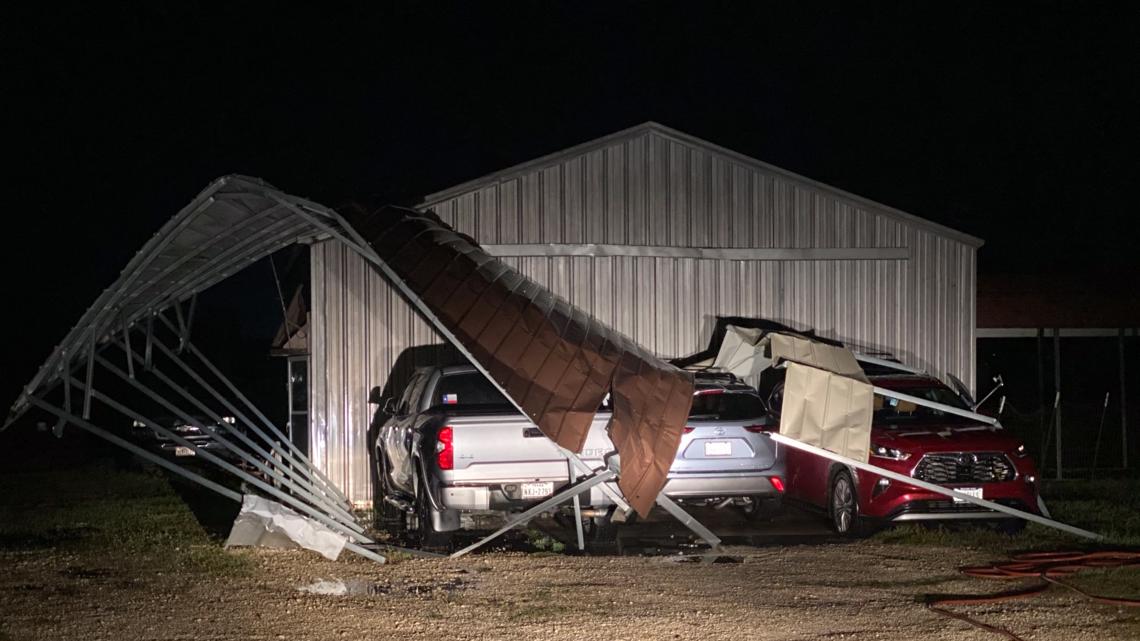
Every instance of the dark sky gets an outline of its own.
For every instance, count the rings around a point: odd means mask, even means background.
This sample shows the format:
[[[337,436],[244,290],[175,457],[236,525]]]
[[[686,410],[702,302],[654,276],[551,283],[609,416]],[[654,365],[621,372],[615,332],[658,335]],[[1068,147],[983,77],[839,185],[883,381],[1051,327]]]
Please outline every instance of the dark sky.
[[[986,272],[1080,270],[1101,273],[1134,265],[1135,146],[1138,141],[1140,8],[1126,3],[947,3],[937,12],[925,3],[873,3],[801,10],[789,3],[689,4],[566,2],[426,9],[414,3],[352,11],[150,3],[121,8],[52,5],[34,15],[7,15],[2,22],[7,224],[3,267],[10,341],[1,397],[8,399],[142,243],[213,178],[233,171],[258,176],[285,190],[335,206],[353,198],[400,201],[647,120],[657,121],[797,172],[985,238],[980,265]]]

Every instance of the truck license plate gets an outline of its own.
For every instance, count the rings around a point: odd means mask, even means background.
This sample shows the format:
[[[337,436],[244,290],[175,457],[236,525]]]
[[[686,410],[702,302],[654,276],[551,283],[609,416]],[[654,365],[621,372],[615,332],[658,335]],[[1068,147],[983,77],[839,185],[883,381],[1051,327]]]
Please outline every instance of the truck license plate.
[[[525,483],[521,484],[521,496],[523,499],[542,498],[549,496],[553,494],[553,482],[539,482],[537,483]]]
[[[955,491],[980,499],[984,498],[983,495],[983,488],[977,487],[979,488],[954,488]],[[953,499],[955,503],[966,503],[966,501],[955,496]]]
[[[732,444],[728,441],[709,441],[704,444],[705,456],[730,456],[732,453]]]
[[[175,447],[175,456],[180,457],[191,456],[195,456],[196,454],[194,450],[188,447],[180,446]]]

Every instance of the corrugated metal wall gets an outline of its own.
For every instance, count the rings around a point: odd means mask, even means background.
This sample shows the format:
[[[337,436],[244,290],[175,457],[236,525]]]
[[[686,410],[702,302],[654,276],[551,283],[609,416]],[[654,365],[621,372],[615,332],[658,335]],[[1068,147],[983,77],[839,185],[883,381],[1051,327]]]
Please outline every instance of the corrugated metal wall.
[[[909,248],[908,260],[718,260],[693,258],[556,256],[503,258],[506,262],[665,358],[688,354],[705,346],[716,315],[759,316],[814,329],[845,342],[893,352],[908,364],[953,374],[973,385],[974,341],[975,246],[920,220],[656,128],[646,128],[445,194],[442,199],[426,203],[447,222],[484,244],[615,244],[684,247],[761,248]],[[312,302],[311,447],[314,459],[355,501],[371,500],[367,431],[371,409],[366,402],[371,386],[398,387],[412,367],[457,357],[450,348],[412,348],[443,343],[430,327],[357,256],[336,242],[326,242],[312,247]]]

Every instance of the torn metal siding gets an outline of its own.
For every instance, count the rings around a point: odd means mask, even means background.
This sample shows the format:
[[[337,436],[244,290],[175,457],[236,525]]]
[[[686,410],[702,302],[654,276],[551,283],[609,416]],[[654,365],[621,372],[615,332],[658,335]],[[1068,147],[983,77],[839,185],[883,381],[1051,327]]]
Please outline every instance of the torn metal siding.
[[[513,256],[502,260],[662,357],[687,355],[704,348],[717,314],[771,318],[798,327],[808,327],[862,349],[890,350],[911,366],[952,373],[971,385],[974,377],[974,291],[976,242],[882,206],[693,142],[670,132],[651,128],[600,141],[462,186],[424,202],[447,223],[485,245],[547,244],[636,244],[664,247],[777,248],[903,248],[908,258],[883,260],[724,260],[638,256]],[[408,347],[442,342],[396,294],[388,293],[351,303],[357,306],[343,321],[366,324],[373,343],[366,386],[387,384],[388,363]],[[325,409],[355,402],[357,415],[366,414],[365,391],[327,389],[319,401]],[[335,277],[320,270],[344,268],[340,263],[318,265],[317,256],[333,252],[329,242],[314,246],[313,290]],[[314,413],[314,440],[327,430],[366,430],[367,425],[318,424]],[[367,477],[352,478],[358,500],[371,500]],[[323,348],[334,366],[344,367],[342,353],[314,343],[314,355]],[[367,278],[369,292],[387,291],[382,279],[371,273]],[[314,324],[322,312],[314,303]],[[367,459],[366,449],[352,456]]]

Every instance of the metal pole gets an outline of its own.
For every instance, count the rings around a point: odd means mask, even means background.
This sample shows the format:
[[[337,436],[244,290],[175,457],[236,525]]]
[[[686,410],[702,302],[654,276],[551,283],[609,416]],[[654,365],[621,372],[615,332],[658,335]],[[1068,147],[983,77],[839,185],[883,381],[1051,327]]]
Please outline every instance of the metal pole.
[[[1039,427],[1043,442],[1046,431],[1045,414],[1046,407],[1044,404],[1045,395],[1044,388],[1044,361],[1045,357],[1044,338],[1044,332],[1043,328],[1037,328],[1037,391],[1040,415],[1039,422]],[[1039,456],[1043,458],[1046,452],[1042,451]]]
[[[1127,411],[1126,392],[1125,347],[1125,329],[1120,327],[1118,335],[1118,353],[1120,388],[1121,437],[1121,453],[1122,467],[1127,470],[1128,467]]]
[[[1110,393],[1106,392],[1102,409],[1102,415],[1099,422],[1097,435],[1094,448],[1094,454],[1091,473],[1092,478],[1095,478],[1099,456],[1099,452],[1102,438],[1104,424],[1107,412],[1109,401]]]
[[[291,504],[304,505],[299,499],[292,497],[261,481],[205,450],[200,450],[181,437],[161,427],[156,428],[180,444],[201,452],[203,458],[277,496],[287,497]],[[327,518],[338,512],[321,498],[294,485],[219,434],[214,432],[213,437],[216,441],[264,473],[277,480],[283,481],[302,496],[329,511]],[[148,387],[133,379],[127,378],[123,372],[100,357],[100,364],[165,408],[189,423],[204,429],[200,423]],[[346,523],[338,523],[337,527],[348,530],[359,536],[363,529],[352,518],[348,518]],[[126,408],[121,408],[123,414],[135,414]],[[109,404],[115,403],[104,396],[101,400]],[[153,373],[162,377],[156,368]],[[312,510],[307,505],[305,510]],[[371,542],[368,538],[363,542]]]
[[[769,437],[775,441],[858,469],[864,470],[901,483],[964,501],[992,510],[1037,523],[1075,535],[1096,540],[1104,539],[1101,535],[1034,514],[982,499],[931,483],[907,476],[876,466],[839,455],[824,449],[807,444],[778,433],[769,433]]]
[[[1055,413],[1055,441],[1056,451],[1055,455],[1056,469],[1056,480],[1063,480],[1062,451],[1062,407],[1058,404]],[[1061,359],[1060,328],[1054,328],[1054,382],[1055,390],[1059,393],[1061,389]]]
[[[122,330],[123,336],[123,342],[126,347],[127,352],[131,351],[130,331],[130,327],[124,322]],[[127,369],[127,373],[131,378],[135,378],[134,359],[128,355],[126,359]]]
[[[579,494],[574,494],[573,499],[575,526],[579,551],[585,551],[585,544],[583,527],[581,509],[581,504]],[[571,487],[578,481],[573,462],[567,459],[568,479]]]
[[[656,501],[660,505],[668,512],[700,537],[714,549],[718,548],[721,543],[721,539],[710,530],[685,511],[663,492],[658,494]]]
[[[89,348],[87,353],[86,376],[86,384],[89,388],[93,383],[94,371],[94,364],[97,348],[97,334],[92,333]],[[90,420],[90,414],[91,400],[90,393],[85,392],[83,397],[82,418],[86,420]]]
[[[527,522],[539,514],[556,506],[567,500],[580,494],[599,484],[610,480],[616,477],[616,472],[610,468],[601,471],[577,484],[566,489],[516,516],[499,529],[476,542],[452,554],[450,558],[458,558],[484,545],[495,538],[519,525]]]

